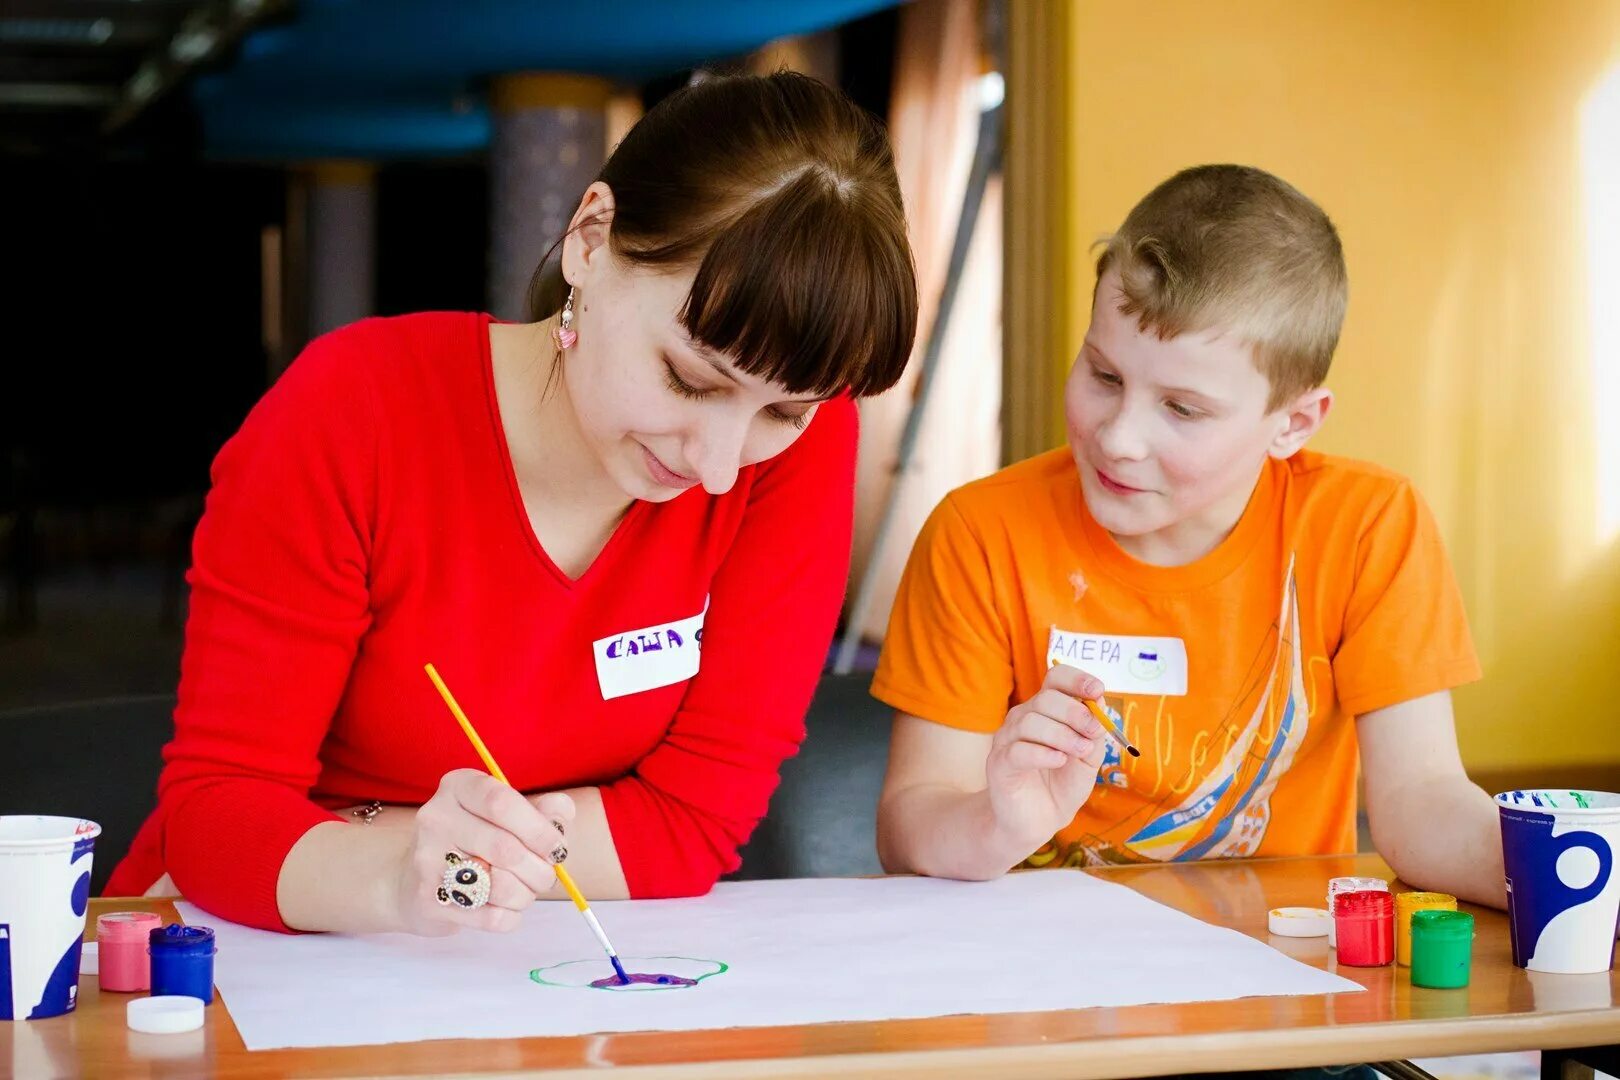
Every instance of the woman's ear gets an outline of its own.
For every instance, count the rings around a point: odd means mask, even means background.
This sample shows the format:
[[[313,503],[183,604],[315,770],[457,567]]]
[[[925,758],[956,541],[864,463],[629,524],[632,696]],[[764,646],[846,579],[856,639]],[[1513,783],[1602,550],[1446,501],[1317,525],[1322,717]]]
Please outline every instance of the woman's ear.
[[[612,190],[604,183],[596,180],[587,188],[572,218],[562,246],[561,268],[565,280],[571,287],[589,288],[589,279],[597,273],[611,252],[608,243],[614,206]]]

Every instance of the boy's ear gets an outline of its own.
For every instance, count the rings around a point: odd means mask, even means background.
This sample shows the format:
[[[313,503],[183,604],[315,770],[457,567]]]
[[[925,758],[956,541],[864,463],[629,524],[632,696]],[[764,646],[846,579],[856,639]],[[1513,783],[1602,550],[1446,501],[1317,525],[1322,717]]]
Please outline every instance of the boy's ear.
[[[1332,406],[1334,394],[1325,387],[1318,387],[1302,394],[1279,411],[1286,422],[1268,448],[1269,455],[1280,460],[1288,458],[1300,450],[1311,437],[1320,429]]]
[[[561,266],[564,278],[569,285],[587,288],[593,270],[599,268],[605,256],[611,254],[607,244],[614,210],[613,192],[604,182],[596,181],[587,188],[574,214],[562,246]]]

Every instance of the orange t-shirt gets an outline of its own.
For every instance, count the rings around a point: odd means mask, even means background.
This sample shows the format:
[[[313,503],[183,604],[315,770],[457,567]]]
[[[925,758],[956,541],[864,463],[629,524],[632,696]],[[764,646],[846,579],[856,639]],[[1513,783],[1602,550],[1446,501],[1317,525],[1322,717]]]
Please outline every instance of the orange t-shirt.
[[[1310,452],[1268,462],[1238,526],[1213,552],[1188,566],[1162,567],[1136,561],[1089,515],[1069,450],[1059,448],[954,491],[935,509],[917,541],[898,593],[872,694],[898,710],[964,730],[992,734],[1012,707],[1036,694],[1051,663],[1061,660],[1096,674],[1109,686],[1107,705],[1143,756],[1123,759],[1112,741],[1095,790],[1075,818],[1025,865],[1074,865],[1346,852],[1355,850],[1356,716],[1474,680],[1480,674],[1459,592],[1435,522],[1408,481],[1378,467]]]

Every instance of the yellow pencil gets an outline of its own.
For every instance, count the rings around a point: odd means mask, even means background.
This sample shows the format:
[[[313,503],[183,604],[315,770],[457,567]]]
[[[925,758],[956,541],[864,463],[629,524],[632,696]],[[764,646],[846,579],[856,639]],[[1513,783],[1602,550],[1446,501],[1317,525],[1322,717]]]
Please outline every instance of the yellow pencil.
[[[1133,757],[1140,757],[1140,752],[1128,740],[1121,729],[1098,703],[1090,699],[1082,699],[1086,707],[1098,720],[1115,740]]]
[[[425,665],[425,671],[489,772],[496,779],[510,787],[510,782],[495,760],[431,662]],[[607,953],[622,983],[628,983],[629,979],[613,947],[585,898],[561,864],[551,864],[558,879],[586,920],[595,937]]]

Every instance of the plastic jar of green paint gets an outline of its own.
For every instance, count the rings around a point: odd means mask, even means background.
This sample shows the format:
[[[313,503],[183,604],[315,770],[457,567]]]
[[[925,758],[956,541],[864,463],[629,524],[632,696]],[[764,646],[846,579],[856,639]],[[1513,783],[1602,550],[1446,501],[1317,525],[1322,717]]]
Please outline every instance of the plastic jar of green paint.
[[[1472,944],[1474,937],[1474,917],[1469,913],[1446,910],[1420,910],[1411,915],[1411,932],[1412,954],[1411,981],[1414,986],[1445,989],[1465,987],[1470,977]]]

